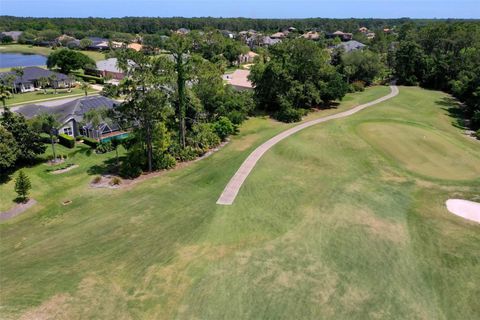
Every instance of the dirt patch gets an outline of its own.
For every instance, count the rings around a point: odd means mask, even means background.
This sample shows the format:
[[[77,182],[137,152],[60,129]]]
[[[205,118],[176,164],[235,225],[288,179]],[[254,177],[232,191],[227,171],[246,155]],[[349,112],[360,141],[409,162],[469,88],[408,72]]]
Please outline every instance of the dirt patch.
[[[400,243],[407,241],[407,235],[404,228],[398,223],[376,216],[372,213],[364,210],[359,210],[352,216],[354,217],[353,222],[360,225],[365,227],[368,231],[370,233],[381,238],[383,238],[393,242]]]
[[[64,308],[72,299],[71,295],[65,294],[58,294],[49,299],[39,306],[32,309],[23,314],[19,319],[22,320],[33,320],[31,319],[39,320],[62,319],[69,319],[70,317],[68,311]]]
[[[0,221],[3,221],[8,220],[21,214],[31,207],[37,203],[37,201],[33,199],[29,199],[26,203],[22,203],[15,205],[12,209],[0,213]]]
[[[53,171],[50,172],[53,174],[60,174],[68,172],[80,166],[78,165],[72,165],[67,168]]]

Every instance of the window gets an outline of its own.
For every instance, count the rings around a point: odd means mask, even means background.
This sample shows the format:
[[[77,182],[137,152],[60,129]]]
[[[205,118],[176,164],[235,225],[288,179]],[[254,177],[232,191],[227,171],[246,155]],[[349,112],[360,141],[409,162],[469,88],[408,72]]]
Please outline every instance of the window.
[[[63,129],[65,135],[66,134],[72,136],[73,134],[72,129],[71,127],[67,127]]]

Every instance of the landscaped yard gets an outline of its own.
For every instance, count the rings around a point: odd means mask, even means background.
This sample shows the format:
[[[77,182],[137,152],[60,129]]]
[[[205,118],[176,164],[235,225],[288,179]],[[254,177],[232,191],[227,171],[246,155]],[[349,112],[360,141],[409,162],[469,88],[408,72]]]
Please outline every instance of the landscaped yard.
[[[39,203],[23,215],[0,225],[0,274],[2,317],[27,319],[54,314],[57,319],[95,318],[124,319],[321,319],[325,318],[394,319],[480,319],[478,299],[480,284],[480,226],[448,213],[443,203],[451,197],[480,201],[480,143],[465,136],[447,113],[451,103],[443,93],[401,86],[399,96],[349,117],[308,128],[279,143],[262,158],[246,181],[232,207],[214,204],[228,181],[251,151],[267,139],[293,125],[259,117],[248,120],[229,144],[211,157],[124,189],[91,189],[88,184],[101,169],[104,160],[113,158],[114,153],[103,155],[89,154],[87,147],[76,149],[70,160],[80,166],[65,174],[51,175],[44,164],[24,170],[32,180],[32,195]],[[388,94],[388,87],[378,87],[346,97],[339,108],[316,112],[307,118],[329,115]],[[0,186],[0,210],[8,209],[14,196],[11,181]],[[66,199],[73,202],[67,206],[61,205]]]
[[[0,51],[5,53],[9,52],[16,53],[24,53],[37,54],[47,56],[54,50],[48,47],[43,47],[27,45],[17,44],[11,44],[9,45],[0,45]],[[105,54],[100,52],[94,51],[89,51],[79,51],[91,58],[95,61],[104,60],[105,58]]]
[[[14,106],[20,104],[22,104],[39,100],[51,100],[65,98],[71,96],[76,96],[81,97],[84,93],[83,89],[76,88],[72,88],[70,92],[66,89],[58,89],[55,95],[53,89],[48,89],[46,95],[43,90],[32,92],[21,93],[13,95],[11,98],[6,100],[6,106]],[[88,91],[90,93],[94,93],[99,92],[90,88]]]

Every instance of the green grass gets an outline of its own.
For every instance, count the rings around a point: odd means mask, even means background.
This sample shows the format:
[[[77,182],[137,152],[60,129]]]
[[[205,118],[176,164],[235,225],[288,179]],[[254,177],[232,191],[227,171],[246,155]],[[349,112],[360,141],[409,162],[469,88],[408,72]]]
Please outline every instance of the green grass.
[[[0,45],[0,52],[9,53],[24,53],[35,54],[47,56],[54,51],[50,47],[43,47],[27,45],[17,44],[11,44],[9,45]],[[100,52],[94,51],[90,51],[86,50],[81,52],[91,58],[95,61],[104,60],[105,58],[105,54]]]
[[[20,104],[41,100],[47,99],[52,100],[64,98],[71,96],[76,96],[76,95],[80,96],[85,93],[82,89],[76,88],[72,88],[71,92],[67,92],[67,89],[58,89],[56,96],[53,89],[48,89],[45,95],[43,90],[39,91],[22,93],[14,94],[11,98],[6,100],[6,105],[9,106],[13,105]],[[90,93],[96,93],[97,91],[92,89],[88,89]]]
[[[368,122],[361,125],[359,131],[363,137],[373,145],[382,151],[409,170],[416,173],[430,177],[441,179],[462,180],[469,180],[480,176],[480,150],[466,148],[463,144],[449,138],[433,128],[428,127],[422,128],[411,124],[407,124],[385,121],[383,122]]]
[[[273,135],[291,126],[264,118],[252,118],[242,126],[240,134],[219,152],[206,159],[126,189],[89,189],[89,167],[98,165],[113,154],[100,156],[80,153],[75,161],[80,167],[59,176],[47,175],[43,165],[25,170],[32,179],[34,197],[40,203],[22,216],[0,225],[0,273],[2,316],[6,318],[33,318],[40,314],[55,314],[57,319],[100,318],[172,319],[320,319],[325,318],[454,319],[474,319],[480,316],[477,300],[480,286],[480,239],[479,226],[447,213],[443,202],[451,196],[479,200],[480,178],[464,181],[439,179],[418,175],[363,135],[362,126],[390,121],[413,123],[439,131],[449,142],[465,151],[464,155],[477,157],[479,143],[464,136],[444,109],[446,94],[414,88],[402,88],[398,97],[349,117],[309,128],[279,143],[260,160],[231,207],[214,204],[226,184],[246,156],[257,146]],[[350,96],[337,108],[314,113],[311,118],[339,111],[385,94],[385,88],[380,87]],[[12,197],[12,181],[0,186],[1,205]],[[63,200],[73,200],[70,206],[61,206]],[[402,144],[417,143],[407,139]]]

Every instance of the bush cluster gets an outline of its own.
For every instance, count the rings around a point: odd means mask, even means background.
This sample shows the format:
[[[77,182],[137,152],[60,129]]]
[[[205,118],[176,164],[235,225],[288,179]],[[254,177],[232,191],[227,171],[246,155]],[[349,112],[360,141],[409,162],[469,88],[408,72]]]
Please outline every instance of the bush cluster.
[[[90,81],[93,81],[93,83],[101,84],[104,84],[104,79],[100,77],[89,75],[78,73],[76,73],[75,76],[80,78],[85,81],[91,83]]]
[[[59,143],[64,146],[68,148],[74,148],[75,146],[75,139],[72,137],[68,135],[64,134],[60,134],[58,135],[59,141]]]
[[[96,149],[99,144],[100,143],[96,140],[91,138],[85,137],[83,139],[83,143],[95,149]]]
[[[354,81],[351,85],[352,91],[357,92],[363,92],[365,89],[365,82],[358,80],[359,81]]]
[[[105,153],[110,152],[116,149],[114,148],[113,144],[109,141],[107,142],[101,142],[97,145],[96,150],[97,153]]]

